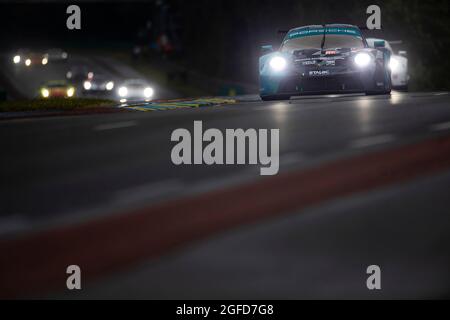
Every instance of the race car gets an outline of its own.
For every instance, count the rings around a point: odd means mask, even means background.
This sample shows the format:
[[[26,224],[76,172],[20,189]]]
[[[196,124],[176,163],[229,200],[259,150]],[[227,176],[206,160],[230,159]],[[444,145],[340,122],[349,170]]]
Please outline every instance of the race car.
[[[150,101],[154,96],[154,90],[148,83],[148,82],[142,79],[130,79],[123,82],[119,87],[117,93],[119,97],[119,101],[122,103],[129,101]]]
[[[82,65],[72,65],[68,71],[66,73],[66,79],[74,83],[80,84],[84,82],[87,79],[92,79],[94,75],[94,73],[88,66]]]
[[[385,47],[391,54],[390,66],[391,72],[391,80],[393,89],[402,90],[408,91],[410,77],[409,74],[408,59],[405,51],[399,51],[398,54],[395,54],[390,42],[385,40],[372,38],[368,38],[367,41],[370,47],[374,47],[376,42],[384,41]],[[393,41],[394,43],[398,41]]]
[[[68,58],[68,53],[61,49],[57,48],[53,48],[48,50],[47,51],[45,54],[46,59],[47,58],[49,62],[67,62]]]
[[[36,52],[33,52],[27,49],[19,49],[13,58],[13,63],[16,65],[24,65],[27,67],[35,66],[40,65],[47,65],[48,63],[48,59],[44,54]]]
[[[91,76],[93,77],[88,77],[83,83],[83,91],[85,94],[88,93],[95,93],[112,91],[114,88],[114,82],[111,78],[101,74],[95,73]]]
[[[263,46],[263,56],[259,59],[260,93],[262,100],[286,100],[294,96],[310,94],[347,93],[384,94],[390,94],[391,90],[390,52],[385,50],[383,41],[375,42],[376,48],[370,48],[360,29],[356,26],[343,24],[332,24],[328,25],[315,25],[300,27],[288,31],[278,51],[274,51],[272,46]]]
[[[45,99],[54,98],[71,98],[75,96],[75,92],[76,90],[74,86],[70,85],[67,81],[63,80],[59,80],[57,81],[50,81],[48,82],[40,88],[40,96]]]

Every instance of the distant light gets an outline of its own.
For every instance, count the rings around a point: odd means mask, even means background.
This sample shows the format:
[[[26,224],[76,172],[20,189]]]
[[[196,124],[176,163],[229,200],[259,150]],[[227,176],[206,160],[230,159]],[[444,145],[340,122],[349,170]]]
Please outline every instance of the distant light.
[[[67,92],[67,96],[69,97],[73,97],[75,93],[75,89],[73,87],[69,87],[71,88],[68,88]]]
[[[44,57],[42,60],[42,65],[46,65],[48,62],[48,58]]]
[[[85,81],[83,85],[84,89],[86,90],[90,90],[92,87],[92,83],[89,81]]]
[[[287,64],[287,62],[285,58],[278,56],[273,58],[272,58],[270,62],[270,66],[271,66],[273,70],[278,72],[282,71],[286,68]]]
[[[151,98],[153,96],[154,92],[153,88],[149,87],[148,87],[144,89],[144,97],[147,98]]]
[[[65,52],[62,53],[62,58],[65,59],[69,58],[68,57],[68,54]]]
[[[124,97],[127,96],[128,92],[128,89],[125,87],[121,87],[120,89],[119,87],[118,93],[120,97]]]
[[[88,79],[92,79],[94,77],[94,73],[93,72],[89,72],[88,75]]]
[[[114,82],[111,81],[106,84],[106,89],[109,91],[113,90],[114,86]]]
[[[45,88],[41,89],[41,94],[43,98],[48,98],[50,94],[49,90]]]
[[[32,65],[31,64],[31,60],[30,59],[26,59],[25,61],[25,65],[28,66]]]
[[[66,73],[66,77],[69,79],[73,78],[72,77],[72,73],[73,72],[69,71]]]
[[[15,55],[17,56],[14,56],[13,61],[15,64],[19,64],[21,60],[21,57],[19,55]]]
[[[120,99],[120,103],[126,103],[127,101],[127,99]]]

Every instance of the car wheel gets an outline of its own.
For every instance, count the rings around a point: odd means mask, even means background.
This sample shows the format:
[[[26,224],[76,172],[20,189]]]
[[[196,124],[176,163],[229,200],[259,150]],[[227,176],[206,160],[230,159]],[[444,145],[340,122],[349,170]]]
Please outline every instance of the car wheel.
[[[264,101],[271,101],[284,100],[288,100],[292,97],[285,95],[272,95],[270,96],[261,96],[261,99]]]

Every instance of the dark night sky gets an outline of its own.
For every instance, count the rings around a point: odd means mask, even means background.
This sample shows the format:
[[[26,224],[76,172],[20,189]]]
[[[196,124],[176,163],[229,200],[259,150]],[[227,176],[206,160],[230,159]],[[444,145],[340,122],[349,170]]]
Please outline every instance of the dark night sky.
[[[4,46],[11,49],[15,47],[45,46],[61,44],[66,45],[96,45],[106,42],[116,42],[129,41],[152,13],[153,7],[152,3],[136,2],[129,1],[118,3],[100,3],[83,2],[79,4],[82,10],[82,30],[70,31],[66,28],[66,20],[68,16],[66,10],[68,3],[50,2],[39,3],[35,2],[27,3],[0,3],[0,37]]]
[[[369,5],[375,3],[381,5],[384,30],[379,36],[389,40],[404,40],[402,49],[410,53],[411,70],[418,88],[444,89],[450,87],[449,71],[450,63],[447,58],[450,54],[449,0],[351,0],[329,1],[273,0],[164,0],[171,5],[170,16],[175,17],[177,42],[183,47],[182,64],[210,75],[238,80],[254,80],[260,44],[278,44],[281,40],[276,31],[307,24],[328,23],[350,23],[364,25],[366,17],[365,9]],[[153,18],[154,25],[160,24],[155,18],[162,11],[155,4],[163,0],[147,1],[37,1],[0,1],[0,38],[3,50],[13,50],[20,47],[42,47],[55,46],[67,48],[76,47],[100,48],[129,47],[135,42],[138,30],[144,27],[148,18]],[[66,7],[73,3],[80,4],[82,11],[82,31],[70,31],[66,29]]]

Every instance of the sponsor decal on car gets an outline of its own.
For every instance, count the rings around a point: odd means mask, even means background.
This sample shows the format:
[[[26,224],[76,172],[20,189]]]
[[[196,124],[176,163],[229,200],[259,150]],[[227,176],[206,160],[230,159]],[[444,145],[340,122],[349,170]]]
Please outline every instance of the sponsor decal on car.
[[[309,28],[305,29],[295,30],[288,34],[287,38],[292,39],[302,37],[321,35],[325,34],[328,35],[348,35],[360,37],[361,33],[359,29],[353,28],[345,28],[333,27],[331,28],[317,28],[311,29]]]
[[[309,76],[323,76],[328,75],[330,74],[329,70],[314,70],[316,71],[311,71],[309,72]]]

